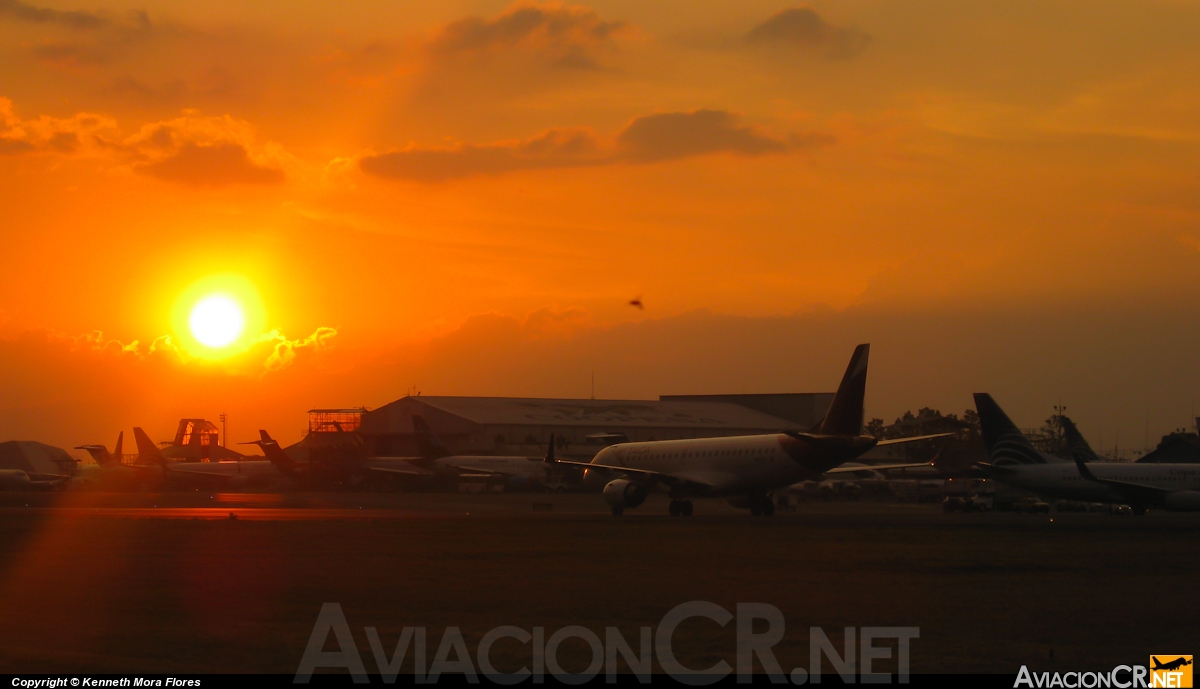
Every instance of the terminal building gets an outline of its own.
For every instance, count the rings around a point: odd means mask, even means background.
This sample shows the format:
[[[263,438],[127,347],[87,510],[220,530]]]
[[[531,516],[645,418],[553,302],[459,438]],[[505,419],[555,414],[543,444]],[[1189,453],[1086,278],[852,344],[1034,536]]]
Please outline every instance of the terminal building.
[[[561,456],[590,459],[602,448],[612,443],[772,433],[785,429],[808,430],[823,417],[832,401],[833,393],[786,393],[780,394],[663,396],[656,400],[614,400],[432,396],[407,396],[377,409],[361,412],[361,421],[346,421],[346,431],[355,426],[370,453],[379,456],[410,456],[418,454],[412,421],[413,416],[421,416],[452,452],[463,454],[504,454],[534,456],[544,454],[552,432]],[[334,410],[312,410],[325,415]]]

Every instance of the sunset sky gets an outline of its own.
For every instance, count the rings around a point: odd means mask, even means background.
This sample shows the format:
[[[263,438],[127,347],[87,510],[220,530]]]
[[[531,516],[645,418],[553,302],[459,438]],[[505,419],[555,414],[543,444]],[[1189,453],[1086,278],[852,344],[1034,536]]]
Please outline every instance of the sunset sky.
[[[230,415],[231,440],[251,439],[261,426],[290,442],[298,439],[311,406],[380,406],[414,389],[430,394],[586,397],[594,370],[597,397],[655,398],[658,394],[833,390],[855,343],[873,343],[867,414],[887,419],[924,405],[961,413],[975,391],[990,391],[1022,426],[1036,426],[1062,403],[1095,445],[1139,447],[1200,413],[1200,3],[1193,0],[702,2],[493,3],[0,0],[0,439],[34,439],[60,445],[105,442],[137,424],[165,439],[179,417]],[[246,331],[231,355],[209,356],[186,331],[188,309],[215,284],[247,303]]]

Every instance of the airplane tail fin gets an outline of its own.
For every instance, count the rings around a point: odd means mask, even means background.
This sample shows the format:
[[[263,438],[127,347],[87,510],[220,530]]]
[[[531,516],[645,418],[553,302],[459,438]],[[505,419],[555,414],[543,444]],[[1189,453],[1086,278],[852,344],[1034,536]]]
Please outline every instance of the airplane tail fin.
[[[544,462],[548,464],[556,464],[555,453],[555,437],[554,433],[551,433],[549,443],[547,454],[544,459]]]
[[[1070,453],[1072,458],[1076,458],[1086,462],[1100,461],[1099,458],[1082,435],[1072,420],[1065,416],[1060,416],[1060,420],[1067,440]]]
[[[73,449],[79,449],[86,450],[96,462],[100,466],[105,466],[110,463],[110,457],[106,448],[101,445],[85,445],[81,446],[77,446]]]
[[[444,445],[421,416],[415,414],[412,418],[416,441],[420,452],[421,458],[425,460],[434,460],[449,456],[452,454]]]
[[[121,464],[123,457],[123,431],[120,431],[117,438],[114,450],[112,454],[112,459],[114,464]]]
[[[138,449],[139,461],[144,464],[149,464],[165,466],[167,464],[167,460],[160,450],[144,431],[139,427],[134,427],[134,432],[136,444]]]
[[[992,463],[998,465],[1025,464],[1042,464],[1046,461],[988,393],[974,393],[974,400],[980,420],[983,439]]]
[[[283,474],[290,476],[296,474],[296,463],[282,448],[277,441],[271,438],[266,430],[260,429],[260,440],[256,441],[252,441],[248,444],[256,444],[262,449],[267,459]]]
[[[857,436],[861,434],[869,351],[869,344],[860,344],[855,350],[830,407],[824,419],[820,424],[819,433],[825,435]]]

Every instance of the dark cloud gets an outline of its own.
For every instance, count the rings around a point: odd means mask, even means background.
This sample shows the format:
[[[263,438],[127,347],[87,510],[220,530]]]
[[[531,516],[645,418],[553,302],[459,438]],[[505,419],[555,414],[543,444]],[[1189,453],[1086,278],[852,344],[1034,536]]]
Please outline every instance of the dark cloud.
[[[622,156],[632,161],[645,162],[668,160],[715,152],[730,152],[745,155],[758,155],[787,150],[787,143],[756,132],[752,127],[738,125],[736,116],[726,111],[712,110],[698,110],[693,112],[659,113],[634,119],[616,138]]]
[[[470,17],[448,24],[435,36],[430,45],[432,52],[444,56],[474,56],[499,50],[526,49],[542,53],[555,66],[579,68],[596,68],[595,51],[611,46],[616,36],[627,28],[625,22],[606,22],[594,11],[585,7],[555,4],[517,6],[492,19]]]
[[[408,179],[433,182],[478,175],[495,175],[515,170],[581,166],[606,162],[594,133],[587,129],[549,130],[536,138],[519,142],[482,145],[464,144],[451,148],[413,148],[364,158],[360,163],[361,168],[369,174],[392,179]]]
[[[858,29],[837,27],[828,23],[813,9],[806,7],[796,7],[781,11],[754,28],[744,37],[748,44],[820,51],[829,59],[847,59],[857,55],[863,51],[872,38]]]
[[[261,165],[252,160],[243,146],[235,143],[221,143],[207,146],[188,143],[168,157],[153,163],[137,166],[138,172],[163,180],[199,187],[216,187],[240,184],[278,184],[284,182],[284,174],[282,170]]]
[[[22,21],[47,24],[54,24],[79,29],[92,29],[107,26],[110,22],[105,18],[95,14],[81,11],[63,11],[37,7],[15,0],[0,0],[0,17],[6,17]]]
[[[477,175],[496,175],[517,170],[578,167],[624,163],[651,163],[722,152],[745,156],[755,156],[833,143],[833,138],[820,132],[793,136],[785,140],[773,137],[739,122],[734,114],[718,110],[699,110],[691,112],[659,113],[636,118],[612,139],[604,141],[589,129],[556,129],[525,141],[488,144],[463,144],[448,148],[410,148],[400,151],[365,157],[359,162],[362,171],[379,177],[434,182]]]
[[[10,155],[28,152],[36,148],[30,143],[21,139],[0,137],[0,155]]]

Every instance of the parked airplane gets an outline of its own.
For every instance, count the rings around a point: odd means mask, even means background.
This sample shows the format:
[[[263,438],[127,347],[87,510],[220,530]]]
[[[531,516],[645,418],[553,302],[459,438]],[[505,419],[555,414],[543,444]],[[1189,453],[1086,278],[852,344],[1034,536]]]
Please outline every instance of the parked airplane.
[[[134,432],[140,464],[157,466],[162,469],[164,477],[181,484],[192,486],[217,486],[233,488],[249,486],[265,486],[283,475],[270,460],[248,460],[225,462],[195,462],[173,461],[167,459],[158,447],[140,427],[135,427]]]
[[[412,420],[421,457],[408,460],[413,465],[439,474],[445,477],[490,479],[505,481],[508,487],[544,486],[547,481],[547,465],[541,457],[474,455],[456,455],[445,446],[421,416],[414,415]],[[388,471],[392,469],[372,467],[377,470]]]
[[[861,434],[869,347],[864,343],[856,348],[826,417],[809,432],[786,431],[772,434],[616,444],[600,451],[590,463],[555,459],[553,435],[546,462],[581,467],[615,477],[603,488],[603,496],[615,516],[642,504],[651,489],[666,489],[671,498],[669,511],[672,516],[690,516],[693,510],[692,497],[728,498],[735,507],[748,507],[753,515],[773,515],[774,505],[767,494],[773,490],[828,474],[862,472],[862,466],[839,467],[875,446],[949,435],[945,434],[881,441]],[[871,467],[876,470],[925,464],[902,464]]]
[[[260,430],[260,440],[245,443],[259,445],[268,460],[285,476],[305,487],[314,489],[325,488],[335,485],[353,485],[359,483],[369,473],[378,472],[428,478],[435,478],[438,474],[432,470],[413,463],[418,458],[376,457],[365,456],[360,437],[346,432],[347,442],[325,449],[324,456],[317,459],[310,458],[306,461],[297,461],[272,438],[266,430]],[[339,434],[344,432],[339,428]]]
[[[1154,507],[1175,511],[1200,511],[1200,464],[1149,464],[1085,461],[1086,453],[1080,451],[1078,443],[1072,442],[1073,463],[1059,458],[1047,463],[1022,463],[1007,461],[1016,456],[1044,455],[1036,451],[989,396],[977,394],[976,400],[983,432],[993,462],[980,464],[986,473],[996,481],[1042,495],[1069,500],[1131,505],[1135,514],[1144,514],[1147,508]],[[994,406],[980,405],[981,398]],[[1066,427],[1074,430],[1074,423]]]

